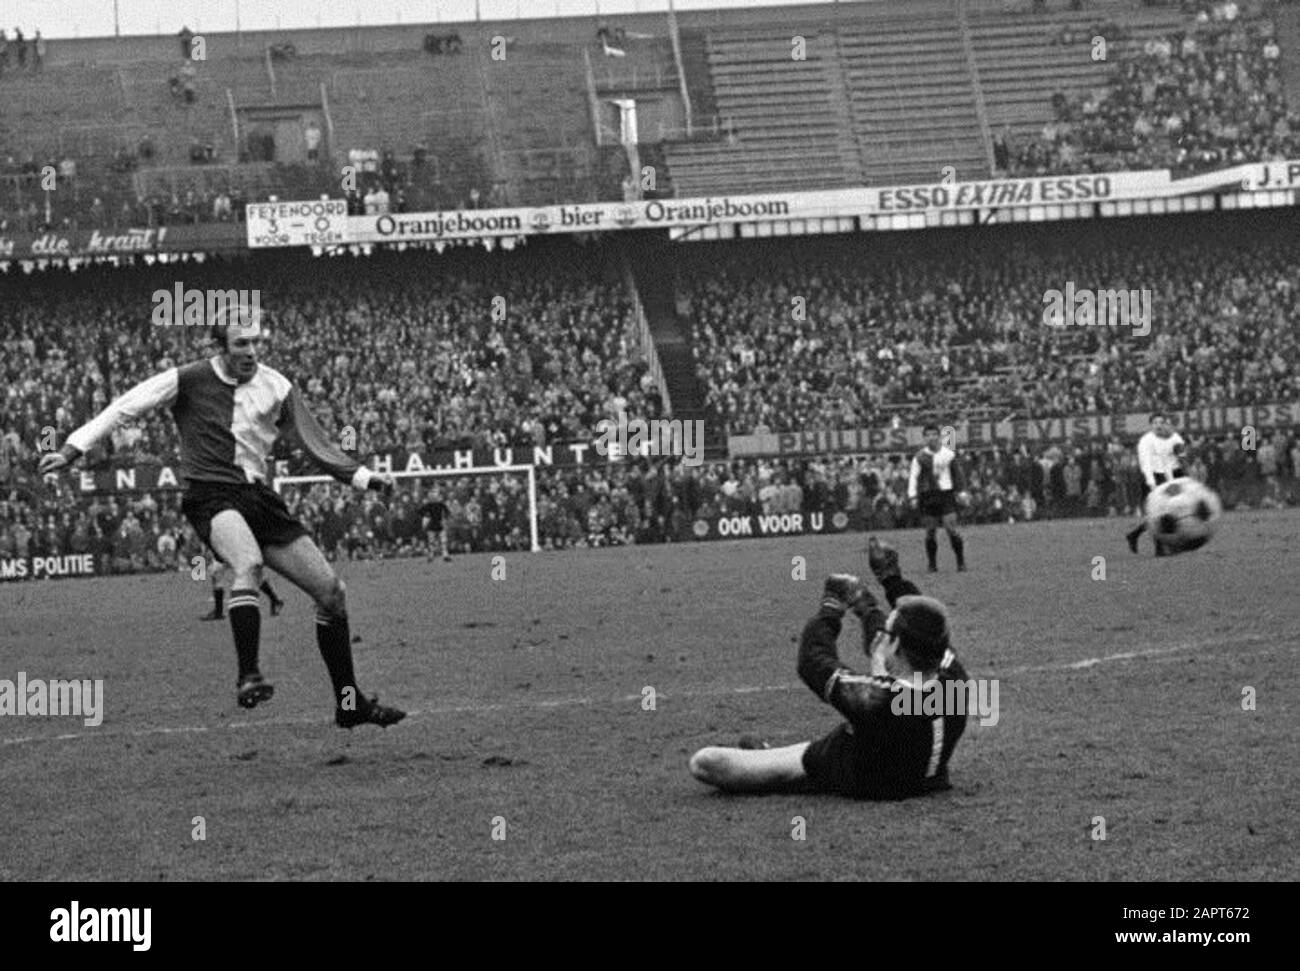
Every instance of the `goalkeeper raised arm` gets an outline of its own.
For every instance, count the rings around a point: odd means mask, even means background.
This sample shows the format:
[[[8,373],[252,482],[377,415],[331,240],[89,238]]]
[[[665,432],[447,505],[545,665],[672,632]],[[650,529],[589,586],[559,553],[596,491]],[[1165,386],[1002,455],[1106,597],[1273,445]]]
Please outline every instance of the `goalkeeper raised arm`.
[[[707,747],[693,754],[689,771],[702,782],[730,792],[815,791],[862,798],[892,799],[948,788],[948,763],[965,727],[966,714],[939,710],[924,703],[923,693],[948,680],[966,681],[966,674],[951,648],[946,607],[937,600],[921,595],[915,585],[900,576],[896,551],[871,539],[868,563],[882,586],[891,610],[886,614],[859,577],[839,573],[827,578],[819,611],[803,628],[797,663],[799,676],[820,699],[835,708],[844,720],[823,739],[773,749],[750,744],[739,747]],[[836,646],[846,612],[855,614],[862,624],[862,643],[871,667],[865,675],[840,662]]]

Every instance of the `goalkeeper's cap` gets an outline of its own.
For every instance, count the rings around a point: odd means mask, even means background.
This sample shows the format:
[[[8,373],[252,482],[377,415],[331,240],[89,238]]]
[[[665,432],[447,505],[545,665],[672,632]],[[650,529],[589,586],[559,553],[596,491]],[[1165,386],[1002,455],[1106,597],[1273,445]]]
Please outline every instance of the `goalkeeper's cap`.
[[[941,602],[933,598],[917,595],[906,595],[897,599],[891,620],[889,632],[899,637],[901,648],[920,666],[928,668],[937,665],[950,647],[948,620],[946,608]]]

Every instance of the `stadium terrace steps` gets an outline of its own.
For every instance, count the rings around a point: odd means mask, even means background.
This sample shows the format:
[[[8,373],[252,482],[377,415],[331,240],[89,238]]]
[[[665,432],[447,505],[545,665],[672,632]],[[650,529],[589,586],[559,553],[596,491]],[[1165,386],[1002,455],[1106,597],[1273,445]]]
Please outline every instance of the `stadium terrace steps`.
[[[807,60],[791,59],[792,28],[713,29],[706,36],[709,76],[718,114],[731,136],[723,141],[668,144],[669,167],[681,195],[936,181],[946,166],[954,166],[960,178],[984,178],[990,175],[975,100],[975,90],[956,12],[949,5],[919,5],[906,19],[887,9],[802,32],[807,44]],[[1105,3],[1082,11],[1012,12],[973,2],[969,18],[971,41],[990,128],[1035,137],[1052,115],[1051,93],[1058,89],[1075,98],[1102,87],[1123,54],[1185,25],[1180,10]],[[1108,17],[1120,23],[1124,38],[1111,38],[1107,62],[1090,59],[1092,28]],[[1066,29],[1076,34],[1078,41],[1054,43]]]
[[[151,135],[156,156],[149,165],[170,170],[188,167],[190,138],[213,143],[219,165],[235,165],[239,157],[226,91],[239,109],[319,106],[324,87],[334,126],[325,161],[345,160],[349,149],[392,149],[404,161],[422,140],[432,161],[424,175],[444,204],[496,183],[511,204],[617,198],[626,162],[596,147],[586,87],[584,50],[598,77],[635,75],[637,86],[677,87],[676,67],[663,16],[605,17],[627,29],[626,58],[606,57],[594,37],[597,17],[523,23],[467,24],[210,35],[209,60],[196,64],[196,103],[187,107],[172,96],[167,83],[182,67],[175,38],[139,37],[52,41],[42,74],[5,72],[0,144],[19,163],[30,151],[40,165],[71,153],[82,175],[94,172],[107,196],[131,193],[131,177],[108,171],[103,162]],[[677,195],[693,195],[935,181],[948,164],[964,179],[988,174],[969,66],[952,0],[911,0],[904,16],[895,4],[853,4],[678,13],[682,60],[694,111],[695,138],[664,143],[661,155]],[[969,0],[969,31],[990,128],[1033,138],[1053,115],[1050,98],[1055,89],[1076,97],[1102,87],[1124,53],[1187,24],[1180,10],[1097,0],[1081,11],[1008,12],[1002,0]],[[1300,68],[1294,63],[1300,12],[1286,4],[1277,13],[1288,93],[1300,102]],[[1109,17],[1120,23],[1128,38],[1111,43],[1107,62],[1090,60],[1092,26]],[[419,48],[425,30],[462,36],[462,54],[431,56]],[[264,44],[290,39],[300,50],[296,58],[267,65]],[[490,59],[490,38],[500,33],[515,37],[503,62]],[[806,60],[793,61],[791,41],[798,34],[806,41]],[[1075,43],[1053,43],[1066,27],[1079,34]]]
[[[505,61],[487,63],[488,49],[463,31],[466,45],[461,55],[432,57],[419,50],[304,54],[272,64],[274,86],[264,56],[250,43],[240,53],[196,63],[195,104],[183,104],[170,93],[169,80],[180,73],[180,58],[160,59],[153,46],[153,59],[93,66],[52,60],[41,75],[5,75],[7,105],[0,119],[0,136],[19,162],[29,150],[42,162],[74,153],[85,173],[89,156],[111,157],[119,148],[134,151],[145,133],[152,137],[156,157],[147,166],[168,171],[152,177],[145,167],[141,187],[240,181],[229,168],[214,176],[182,176],[179,171],[189,165],[190,138],[213,143],[218,165],[234,165],[240,156],[231,123],[228,90],[237,108],[318,107],[324,87],[334,125],[333,141],[323,147],[336,159],[346,159],[349,149],[391,149],[405,159],[418,141],[429,147],[431,179],[441,187],[444,202],[464,200],[472,186],[486,194],[493,182],[511,182],[517,203],[591,197],[590,181],[604,177],[605,157],[597,151],[588,108],[581,50],[587,41],[511,45]],[[264,186],[267,173],[258,167],[243,183]]]
[[[679,41],[688,94],[691,100],[693,116],[697,125],[706,125],[718,116],[718,110],[709,69],[707,36],[703,30],[679,29]]]
[[[439,134],[454,130],[460,137],[485,138],[488,125],[480,84],[467,58],[445,58],[456,63],[450,67],[443,65],[424,71],[409,67],[342,69],[332,75],[328,88],[335,133],[335,153],[345,159],[349,150],[378,150],[388,147],[405,152],[415,143],[425,138],[433,148]]]
[[[482,84],[492,127],[495,133],[498,177],[512,188],[516,203],[547,203],[565,201],[591,201],[588,182],[601,168],[586,90],[585,66],[578,45],[534,44],[511,49],[503,62],[482,62]]]
[[[996,132],[1007,126],[1014,135],[1037,138],[1043,125],[1054,118],[1050,95],[1057,90],[1075,99],[1105,87],[1111,72],[1127,52],[1140,49],[1146,41],[1185,28],[1186,18],[1176,9],[1104,10],[1058,11],[1021,17],[986,14],[970,16],[970,30],[991,128]],[[1093,61],[1091,55],[1092,28],[1107,17],[1113,17],[1126,35],[1122,39],[1108,38],[1107,60]],[[1076,33],[1079,39],[1069,44],[1052,42],[1066,29]]]
[[[39,164],[56,160],[64,154],[82,154],[88,147],[98,153],[109,154],[120,142],[113,134],[129,117],[129,110],[116,69],[102,67],[49,67],[38,75],[6,72],[3,79],[3,109],[0,113],[0,146],[20,160],[30,151]],[[88,132],[92,134],[90,144],[85,139]]]
[[[987,165],[961,32],[955,11],[944,14],[874,22],[868,25],[845,25],[840,31],[845,73],[856,132],[861,146],[863,170],[868,184],[938,181],[945,166],[955,166],[960,178],[986,177]]]
[[[623,51],[623,57],[608,56],[599,42],[583,45],[592,66],[592,77],[598,93],[625,93],[631,95],[639,91],[667,89],[677,91],[680,82],[670,40],[665,36],[639,37],[628,37],[618,49]]]
[[[793,59],[792,34],[787,30],[712,31],[707,38],[709,69],[718,114],[733,134],[723,141],[670,143],[665,150],[672,178],[679,195],[704,195],[744,191],[785,191],[859,184],[852,133],[845,130],[841,109],[834,101],[838,55],[833,31],[804,33],[806,60]]]
[[[193,138],[213,145],[215,158],[221,162],[234,163],[239,155],[232,127],[225,78],[202,72],[194,79],[195,103],[185,105],[171,94],[167,80],[177,72],[161,64],[145,66],[140,70],[122,71],[124,88],[135,129],[150,134],[155,154],[152,165],[177,166],[190,164],[189,145]]]
[[[691,348],[691,325],[678,311],[672,244],[661,236],[647,231],[618,234],[617,245],[622,247],[623,257],[647,320],[660,364],[673,417],[684,421],[708,419],[708,410],[705,404],[707,389],[698,372],[696,360]],[[720,430],[714,423],[706,423],[706,440],[713,442]]]

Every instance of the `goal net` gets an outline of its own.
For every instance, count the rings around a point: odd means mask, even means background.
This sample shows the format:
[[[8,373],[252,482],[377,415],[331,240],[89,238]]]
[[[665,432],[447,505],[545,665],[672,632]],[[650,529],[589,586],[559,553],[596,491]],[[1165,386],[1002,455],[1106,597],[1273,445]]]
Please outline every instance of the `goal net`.
[[[325,553],[347,557],[409,555],[423,551],[427,540],[422,509],[439,500],[447,506],[444,523],[451,552],[490,552],[522,549],[539,552],[536,467],[532,465],[500,466],[391,472],[398,485],[391,500],[384,500],[378,493],[358,491],[326,475],[281,476],[273,480],[272,487],[283,497],[290,511],[312,530]]]

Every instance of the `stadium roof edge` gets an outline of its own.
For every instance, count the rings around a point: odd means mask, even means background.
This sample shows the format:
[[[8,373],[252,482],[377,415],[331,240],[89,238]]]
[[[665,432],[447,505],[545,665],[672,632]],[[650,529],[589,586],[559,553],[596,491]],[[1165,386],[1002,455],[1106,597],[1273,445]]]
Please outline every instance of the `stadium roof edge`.
[[[327,27],[296,27],[271,30],[227,31],[201,31],[206,40],[238,38],[240,46],[259,46],[286,41],[300,42],[315,38],[326,41],[318,50],[306,50],[299,53],[373,53],[416,49],[426,32],[472,32],[527,27],[532,37],[544,40],[572,39],[574,27],[620,26],[629,31],[650,32],[665,23],[666,8],[655,12],[595,14],[472,21],[454,21]],[[859,21],[863,19],[913,17],[920,11],[953,11],[952,0],[917,0],[907,4],[874,0],[865,2],[788,4],[761,7],[676,10],[678,25],[684,29],[735,28],[790,25],[815,19],[818,23]],[[46,37],[51,49],[46,63],[109,62],[138,57],[140,44],[165,44],[174,49],[176,32],[88,37]],[[357,48],[354,43],[339,43],[340,39],[353,40],[364,37],[372,42],[389,38],[393,46]],[[996,0],[982,5],[991,10],[1001,10]]]

